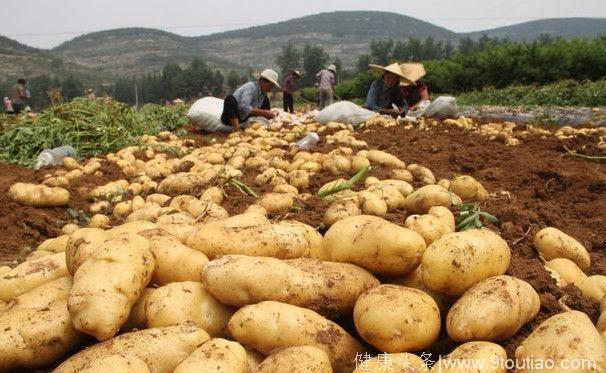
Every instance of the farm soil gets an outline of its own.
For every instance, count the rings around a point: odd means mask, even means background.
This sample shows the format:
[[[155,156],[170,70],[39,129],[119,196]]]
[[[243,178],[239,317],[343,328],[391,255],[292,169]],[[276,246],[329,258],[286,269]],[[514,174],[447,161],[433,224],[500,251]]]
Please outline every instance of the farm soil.
[[[489,141],[476,134],[455,128],[439,128],[426,131],[407,130],[402,127],[388,128],[373,128],[357,134],[357,138],[368,142],[369,148],[387,151],[396,155],[408,164],[417,163],[432,169],[437,179],[449,178],[457,174],[469,174],[479,180],[493,195],[481,208],[498,217],[501,224],[490,228],[498,230],[512,249],[512,258],[508,274],[528,281],[540,294],[542,306],[538,317],[520,331],[517,335],[502,343],[511,358],[516,347],[541,322],[562,310],[561,304],[586,312],[595,322],[599,316],[599,305],[582,297],[577,289],[571,286],[564,289],[558,288],[538,257],[532,243],[534,233],[546,226],[557,227],[578,239],[591,252],[592,264],[589,274],[606,274],[606,163],[593,162],[567,155],[564,146],[579,152],[590,150],[593,155],[598,151],[590,145],[596,140],[580,138],[567,142],[558,141],[554,138],[524,140],[520,146],[512,147]],[[61,225],[71,220],[66,208],[39,209],[19,206],[7,197],[7,189],[16,181],[38,182],[48,170],[34,171],[11,165],[0,164],[0,220],[3,232],[0,248],[0,264],[15,264],[34,247],[45,239],[59,235]],[[323,174],[312,180],[309,190],[301,191],[313,195],[306,200],[298,203],[294,212],[273,219],[295,219],[322,229],[322,219],[328,204],[312,194],[323,184],[335,178],[327,174]],[[72,196],[71,209],[86,211],[87,202],[78,192],[78,188],[84,186],[88,188],[121,178],[121,172],[106,162],[103,166],[104,177],[87,177],[71,187]],[[227,196],[223,205],[230,214],[242,213],[256,198],[242,194],[236,187],[229,185],[223,187]],[[445,336],[434,346],[432,353],[447,354],[456,344]],[[242,180],[259,194],[270,191],[269,186],[259,187],[254,184],[256,173],[246,172]],[[387,219],[402,225],[407,215],[403,211],[389,214]],[[207,136],[193,136],[199,146],[224,139]],[[372,170],[371,174],[385,179],[386,171],[379,167]],[[322,143],[317,146],[325,152],[335,149],[334,145]]]

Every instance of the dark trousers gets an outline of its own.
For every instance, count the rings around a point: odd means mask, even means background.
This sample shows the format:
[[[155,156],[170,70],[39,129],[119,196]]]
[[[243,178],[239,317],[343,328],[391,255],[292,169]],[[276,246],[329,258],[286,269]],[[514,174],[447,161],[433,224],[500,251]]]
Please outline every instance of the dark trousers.
[[[234,118],[238,118],[239,122],[245,122],[249,117],[242,118],[238,107],[238,103],[235,97],[230,94],[225,98],[223,112],[221,118],[222,122],[227,125],[231,125],[230,119]],[[270,105],[269,98],[266,96],[260,108],[260,109],[265,110],[270,110]]]
[[[294,99],[292,94],[284,92],[283,95],[283,108],[285,112],[295,113],[294,112]]]

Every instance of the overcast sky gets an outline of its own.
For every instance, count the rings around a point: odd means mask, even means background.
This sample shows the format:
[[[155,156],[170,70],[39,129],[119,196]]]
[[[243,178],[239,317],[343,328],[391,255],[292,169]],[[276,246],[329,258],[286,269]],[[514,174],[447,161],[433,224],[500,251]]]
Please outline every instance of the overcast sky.
[[[51,48],[78,35],[89,32],[124,27],[145,27],[156,28],[188,36],[209,34],[220,31],[270,23],[322,12],[341,10],[371,10],[390,11],[415,17],[447,28],[457,32],[474,31],[543,18],[566,17],[606,17],[606,0],[431,0],[376,0],[368,1],[346,0],[300,0],[296,1],[274,0],[171,0],[106,0],[100,1],[78,0],[0,0],[0,34],[17,40],[25,44],[41,48]]]

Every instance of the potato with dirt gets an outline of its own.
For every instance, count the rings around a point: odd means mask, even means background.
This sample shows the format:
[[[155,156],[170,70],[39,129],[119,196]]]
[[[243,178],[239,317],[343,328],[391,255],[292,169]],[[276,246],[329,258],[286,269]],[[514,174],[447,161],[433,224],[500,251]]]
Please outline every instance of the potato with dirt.
[[[131,331],[135,329],[141,330],[147,328],[147,322],[146,309],[150,296],[155,292],[156,288],[149,287],[144,289],[143,290],[140,296],[133,306],[132,306],[130,314],[126,322],[122,325],[121,330],[126,332]]]
[[[431,170],[423,166],[416,164],[409,164],[406,168],[412,175],[414,180],[424,185],[429,185],[436,184],[436,178]]]
[[[450,192],[446,189],[438,185],[427,185],[418,189],[406,197],[404,207],[409,213],[416,214],[427,214],[432,207],[437,206],[442,206],[448,208],[452,205],[452,197]]]
[[[119,354],[114,354],[92,361],[86,366],[77,372],[80,373],[104,373],[108,372],[117,373],[150,373],[150,370],[145,362],[139,358],[128,355],[124,356]]]
[[[589,254],[583,245],[578,242],[577,240],[556,228],[548,227],[537,232],[534,238],[534,245],[541,256],[547,261],[557,258],[566,258],[576,263],[583,271],[587,271],[590,266],[590,258]]]
[[[366,269],[375,274],[392,276],[403,275],[415,269],[419,264],[426,247],[423,237],[416,232],[389,222],[378,217],[366,215],[359,215],[337,221],[326,233],[322,241],[321,249],[315,256],[321,260],[352,263]]]
[[[428,214],[422,215],[411,215],[406,218],[404,226],[420,234],[425,239],[426,245],[429,245],[436,240],[446,234],[455,232],[455,219],[453,214],[448,208],[441,206],[435,206],[430,208]]]
[[[278,350],[269,355],[257,368],[256,373],[333,373],[330,360],[327,354],[323,350],[313,346],[296,346]]]
[[[44,185],[40,185],[25,183],[16,183],[11,186],[8,192],[9,195],[12,200],[26,206],[39,207],[55,207],[64,206],[68,204],[70,200],[70,194],[68,190],[60,187],[49,187]]]
[[[104,342],[96,344],[73,355],[54,370],[54,373],[66,373],[77,372],[85,368],[94,362],[112,355],[131,356],[139,359],[145,362],[151,372],[168,373],[173,372],[174,368],[186,358],[200,345],[211,338],[202,329],[190,324],[160,328],[154,328],[122,334]]]
[[[460,345],[449,354],[437,362],[429,372],[436,373],[506,373],[507,354],[504,348],[495,343],[482,341],[480,342],[470,342]]]
[[[267,193],[262,196],[257,203],[265,209],[269,215],[283,214],[289,212],[294,206],[294,199],[292,195],[281,193]]]
[[[99,228],[82,228],[69,235],[65,251],[67,268],[72,276],[75,273],[78,267],[93,253],[95,249],[108,239],[107,232]]]
[[[446,234],[429,245],[422,258],[422,277],[425,284],[430,290],[452,297],[458,297],[479,282],[487,278],[504,274],[509,266],[511,253],[508,243],[495,233],[486,229],[473,229],[466,231]]]
[[[227,255],[209,262],[204,269],[204,282],[208,290],[220,301],[225,304],[239,307],[267,300],[272,300],[308,308],[327,317],[345,316],[351,313],[356,300],[360,294],[380,284],[376,278],[365,270],[352,264],[327,262],[306,258],[283,260],[267,257],[255,257],[235,255]],[[269,283],[266,279],[272,279]]]
[[[211,373],[215,372],[244,373],[248,372],[247,352],[239,343],[218,338],[207,341],[195,350],[183,361],[175,368],[174,373]]]
[[[55,238],[51,238],[44,241],[35,249],[38,251],[47,251],[53,253],[57,253],[66,251],[67,245],[71,234],[64,234]]]
[[[448,334],[454,341],[462,342],[477,341],[499,341],[507,339],[513,336],[526,324],[535,318],[540,308],[540,299],[538,294],[528,282],[512,277],[503,275],[489,278],[480,282],[467,291],[449,310],[446,320],[446,326]]]
[[[473,202],[482,202],[488,199],[489,195],[483,185],[474,178],[468,175],[463,175],[453,178],[449,183],[449,190],[461,198],[464,203]]]
[[[353,373],[425,373],[429,371],[424,361],[417,355],[410,353],[396,353],[392,354],[383,354],[358,363],[356,368]]]
[[[432,345],[439,336],[441,324],[440,312],[437,304],[429,295],[419,290],[395,285],[381,285],[366,292],[359,297],[355,305],[353,316],[356,328],[362,338],[379,350],[389,353],[410,352],[421,351]]]
[[[383,151],[377,150],[368,150],[368,159],[373,163],[379,164],[386,167],[390,169],[402,169],[406,168],[405,163],[395,156],[389,153]]]
[[[555,280],[557,285],[562,288],[572,284],[580,288],[581,284],[587,280],[587,275],[571,260],[563,258],[556,258],[544,264],[544,268],[550,273],[551,277]]]
[[[221,303],[208,292],[203,284],[189,281],[190,282],[174,282],[156,289],[147,300],[145,311],[148,327],[162,327],[183,324],[187,322],[192,322],[202,328],[212,337],[227,337],[227,324],[233,312],[230,308]]]
[[[359,202],[357,198],[349,198],[335,201],[326,209],[323,220],[324,225],[328,228],[338,221],[345,218],[363,214],[359,206]]]
[[[253,305],[246,306],[237,311],[231,319],[228,326],[232,336],[239,342],[252,347],[263,354],[269,355],[275,349],[307,345],[319,348],[326,352],[330,360],[334,371],[338,373],[350,372],[354,369],[356,355],[364,352],[363,346],[337,324],[308,309],[273,301],[266,301]]]
[[[122,234],[116,238],[106,241],[89,256],[75,272],[73,280],[73,285],[68,300],[68,308],[75,328],[84,333],[89,334],[100,340],[106,340],[114,336],[119,329],[128,319],[131,309],[151,279],[155,264],[155,260],[146,239],[136,234]]]

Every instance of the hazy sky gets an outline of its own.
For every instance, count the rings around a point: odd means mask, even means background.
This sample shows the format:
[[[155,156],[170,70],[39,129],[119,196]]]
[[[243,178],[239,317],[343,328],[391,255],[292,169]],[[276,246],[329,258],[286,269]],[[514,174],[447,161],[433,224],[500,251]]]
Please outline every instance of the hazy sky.
[[[0,0],[0,34],[17,40],[25,44],[42,48],[51,48],[82,33],[122,27],[147,27],[161,29],[183,35],[199,35],[280,21],[311,14],[339,10],[372,10],[389,11],[416,17],[458,32],[473,31],[517,23],[540,18],[569,17],[606,17],[606,4],[605,0],[434,0],[376,0],[368,1],[346,0],[300,0],[296,1],[274,0],[220,0],[206,1],[184,0],[105,0],[101,1],[79,0]]]

